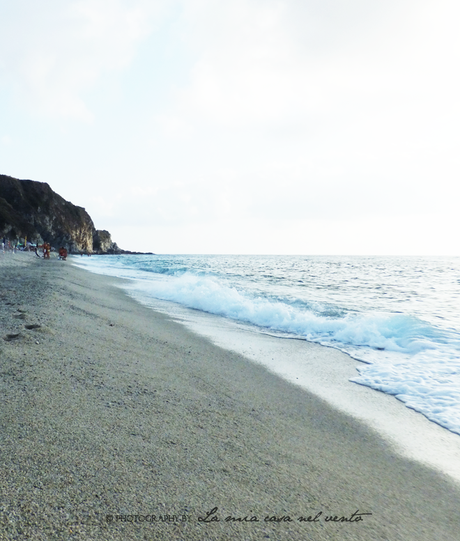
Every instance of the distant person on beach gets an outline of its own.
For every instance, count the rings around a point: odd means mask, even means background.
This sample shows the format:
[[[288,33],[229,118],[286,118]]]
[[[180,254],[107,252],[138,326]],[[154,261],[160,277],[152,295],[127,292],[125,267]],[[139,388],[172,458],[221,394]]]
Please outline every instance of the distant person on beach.
[[[49,243],[46,242],[39,246],[38,247],[43,249],[43,258],[46,259],[50,259],[50,253],[51,247]]]
[[[4,236],[2,239],[2,249],[3,253],[5,253],[5,249],[6,239]]]
[[[66,249],[63,247],[62,246],[59,250],[59,259],[63,260],[65,261],[67,257],[68,253]]]

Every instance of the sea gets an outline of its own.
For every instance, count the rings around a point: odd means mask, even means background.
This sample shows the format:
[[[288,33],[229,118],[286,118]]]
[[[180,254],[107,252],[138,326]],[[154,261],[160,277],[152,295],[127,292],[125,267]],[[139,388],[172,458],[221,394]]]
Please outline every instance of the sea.
[[[124,278],[123,287],[129,294],[142,303],[175,316],[180,308],[183,320],[189,314],[208,314],[229,322],[237,322],[240,329],[249,329],[254,333],[282,339],[304,340],[339,350],[357,361],[356,372],[349,380],[358,386],[365,386],[395,397],[407,406],[451,432],[460,435],[460,257],[327,256],[175,255],[104,255],[73,258],[74,263],[96,273]]]

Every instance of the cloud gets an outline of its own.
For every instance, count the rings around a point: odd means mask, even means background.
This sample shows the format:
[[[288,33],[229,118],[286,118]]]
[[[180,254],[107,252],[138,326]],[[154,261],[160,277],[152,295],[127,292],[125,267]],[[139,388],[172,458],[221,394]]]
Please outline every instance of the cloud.
[[[448,130],[454,126],[448,118],[460,87],[457,71],[453,68],[458,62],[460,38],[452,24],[460,10],[449,0],[437,2],[405,0],[372,3],[362,0],[344,2],[337,0],[315,1],[236,0],[227,4],[203,0],[189,0],[184,13],[184,38],[197,59],[190,69],[189,83],[175,89],[174,106],[162,114],[162,124],[168,136],[195,138],[203,130],[214,131],[216,137],[225,130],[239,130],[267,140],[285,140],[290,132],[295,139],[313,137],[336,141],[342,137],[346,147],[360,147],[362,154],[374,152],[379,144],[392,153],[409,144],[419,147],[427,137],[431,145],[440,140],[430,132],[433,123],[441,121]]]
[[[278,123],[306,120],[312,115],[331,113],[346,102],[348,96],[370,84],[365,78],[368,58],[363,58],[362,45],[369,46],[371,30],[380,31],[382,13],[395,12],[395,2],[387,2],[391,8],[370,9],[369,2],[355,1],[345,3],[336,1],[315,2],[239,0],[229,3],[190,0],[186,5],[185,16],[188,22],[185,31],[188,45],[196,52],[198,59],[192,69],[190,85],[177,91],[177,114],[192,117],[197,122],[207,121],[225,126],[246,126],[258,121],[265,126]],[[371,46],[378,40],[374,36]]]
[[[85,92],[92,88],[105,73],[122,70],[128,66],[134,55],[138,44],[149,32],[151,21],[157,13],[157,4],[150,4],[142,0],[130,2],[122,0],[45,0],[39,3],[31,1],[19,0],[5,10],[0,25],[0,74],[15,90],[16,99],[30,110],[47,115],[76,118],[87,121],[91,121],[92,113],[85,100]]]
[[[235,165],[235,180],[228,192],[241,212],[280,217],[344,213],[404,213],[419,206],[425,211],[451,204],[434,185],[448,187],[458,170],[458,160],[452,150],[460,141],[458,136],[460,79],[457,69],[460,36],[455,27],[459,8],[450,0],[437,2],[408,0],[369,3],[363,0],[344,2],[338,0],[314,1],[236,0],[230,3],[217,3],[205,0],[190,0],[184,13],[189,25],[184,25],[187,42],[196,57],[188,84],[176,89],[174,105],[163,117],[166,134],[194,145],[203,162],[213,163],[214,167],[200,166],[212,184],[226,186],[217,160]]]

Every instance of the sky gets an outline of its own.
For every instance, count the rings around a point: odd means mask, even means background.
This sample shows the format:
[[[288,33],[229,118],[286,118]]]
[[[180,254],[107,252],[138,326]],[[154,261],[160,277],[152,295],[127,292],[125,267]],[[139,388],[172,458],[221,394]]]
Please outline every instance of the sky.
[[[61,196],[88,211],[98,229],[107,229],[121,248],[159,253],[247,254],[460,255],[460,31],[460,2],[451,0],[157,0],[0,0],[0,173],[48,183]]]

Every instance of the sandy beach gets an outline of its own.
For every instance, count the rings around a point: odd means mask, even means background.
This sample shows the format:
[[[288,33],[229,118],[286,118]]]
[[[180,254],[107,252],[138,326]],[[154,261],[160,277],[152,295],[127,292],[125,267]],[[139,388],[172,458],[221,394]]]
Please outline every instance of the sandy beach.
[[[238,354],[219,347],[159,313],[139,304],[114,285],[117,279],[96,275],[54,258],[46,261],[28,253],[0,254],[0,319],[1,463],[0,540],[229,540],[319,540],[457,541],[460,529],[460,485],[440,472],[396,454],[380,434],[311,393],[284,380]]]

